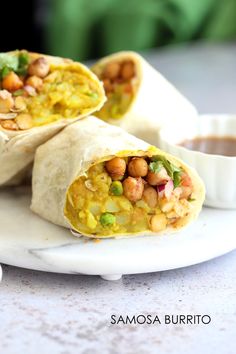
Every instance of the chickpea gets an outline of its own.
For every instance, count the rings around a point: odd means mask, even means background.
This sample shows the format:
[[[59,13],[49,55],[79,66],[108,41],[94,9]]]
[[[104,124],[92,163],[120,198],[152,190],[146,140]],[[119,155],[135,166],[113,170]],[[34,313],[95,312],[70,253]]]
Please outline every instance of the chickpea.
[[[162,184],[166,182],[171,179],[167,173],[166,169],[164,167],[157,173],[156,173],[149,171],[147,175],[147,181],[149,184],[153,186]]]
[[[0,123],[2,127],[3,128],[7,130],[18,130],[18,126],[15,122],[14,120],[4,120],[0,121]]]
[[[109,174],[113,180],[117,180],[121,179],[124,175],[126,170],[126,163],[124,159],[117,157],[114,158],[108,161],[106,161],[105,166],[106,169]]]
[[[160,213],[162,214],[155,215],[151,217],[150,221],[150,225],[151,231],[156,232],[158,232],[166,229],[167,223],[167,219],[165,215],[166,214]]]
[[[113,80],[119,76],[120,68],[120,64],[117,62],[112,62],[108,64],[105,68],[103,74],[104,77],[109,79]]]
[[[133,202],[135,202],[141,199],[143,194],[144,186],[142,179],[142,178],[138,177],[140,178],[127,177],[123,182],[123,184],[124,194],[127,199]]]
[[[12,97],[11,93],[6,90],[0,90],[0,112],[3,113],[7,113],[12,109],[14,105],[14,101]]]
[[[18,115],[15,119],[18,126],[21,130],[26,130],[32,128],[33,125],[33,121],[31,115],[30,115],[26,113],[22,113]]]
[[[122,66],[121,72],[121,76],[124,80],[128,80],[132,78],[135,74],[134,63],[130,61],[131,62],[125,62]]]
[[[143,200],[147,203],[150,208],[155,208],[157,204],[158,198],[157,191],[152,187],[148,186],[148,187],[144,189],[143,196],[142,195]]]
[[[12,71],[4,77],[2,81],[2,88],[12,92],[22,88],[23,87],[23,83],[20,79],[18,75]]]
[[[28,68],[28,72],[30,76],[37,76],[41,78],[44,78],[48,74],[50,69],[48,61],[44,57],[40,57],[31,62],[31,63]]]
[[[43,80],[41,78],[34,75],[35,76],[32,76],[28,77],[26,81],[26,85],[32,86],[33,87],[37,90],[39,91],[42,88],[43,84]]]
[[[113,90],[113,85],[109,79],[104,79],[103,82],[105,91],[108,93],[108,92],[112,92]]]
[[[128,167],[128,172],[130,176],[135,177],[143,177],[147,175],[148,171],[148,165],[145,159],[143,158],[134,158],[129,162]]]

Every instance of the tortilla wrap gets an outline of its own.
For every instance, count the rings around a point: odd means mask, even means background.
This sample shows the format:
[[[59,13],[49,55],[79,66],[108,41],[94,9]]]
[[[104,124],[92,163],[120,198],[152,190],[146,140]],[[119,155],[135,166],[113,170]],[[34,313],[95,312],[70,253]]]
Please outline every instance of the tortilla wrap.
[[[178,120],[179,124],[185,124],[190,120],[197,117],[197,110],[181,93],[156,70],[141,56],[134,52],[129,51],[125,52],[119,52],[108,56],[98,61],[91,69],[99,78],[104,81],[104,85],[108,99],[100,111],[94,115],[112,124],[119,126],[131,134],[154,145],[159,145],[158,140],[158,131],[161,126],[166,125]],[[122,65],[131,62],[134,64],[133,69],[133,77],[127,80],[121,78],[122,72]],[[113,63],[118,63],[121,68],[115,72],[115,68],[106,73],[106,68]],[[120,90],[126,91],[126,88],[132,86],[132,96],[129,102],[129,93],[120,94]],[[124,75],[128,76],[127,69]],[[112,120],[113,112],[115,117]],[[120,108],[124,105],[124,109]]]
[[[90,116],[67,127],[56,136],[38,148],[35,157],[32,186],[33,192],[31,209],[40,216],[56,224],[73,229],[86,236],[103,238],[110,237],[158,234],[173,232],[182,228],[196,218],[201,210],[204,199],[204,186],[200,178],[195,171],[178,159],[166,153],[131,135],[119,128],[108,124],[94,117]],[[113,232],[109,227],[104,229],[104,234],[91,232],[75,223],[70,213],[73,202],[70,197],[71,188],[77,188],[76,183],[84,183],[82,193],[75,189],[78,199],[76,203],[81,205],[79,210],[75,209],[71,212],[78,214],[80,209],[83,214],[86,207],[83,200],[88,192],[90,198],[95,198],[97,194],[103,199],[103,192],[109,194],[106,184],[106,180],[111,186],[111,180],[106,172],[100,172],[95,176],[100,184],[98,190],[89,178],[91,169],[101,168],[103,162],[118,156],[126,159],[131,156],[140,157],[144,156],[151,158],[157,155],[162,159],[166,159],[187,174],[192,182],[191,202],[184,201],[188,206],[188,210],[182,217],[178,217],[175,222],[159,232],[153,232],[146,228],[137,226],[134,232]],[[129,217],[129,211],[133,204],[124,196],[110,198],[116,198],[125,210],[124,217]],[[144,218],[145,214],[144,209],[148,208],[143,201],[139,202],[139,207],[136,211]],[[110,212],[114,205],[109,206],[106,210],[106,202],[102,201],[102,209]],[[98,217],[96,213],[91,216],[92,222],[98,223]],[[115,183],[121,184],[118,179]],[[161,214],[161,209],[157,212]],[[166,207],[166,201],[164,197]]]
[[[43,56],[48,62],[53,74],[53,72],[58,71],[62,73],[67,71],[68,72],[79,74],[85,82],[96,90],[97,97],[95,103],[87,108],[83,108],[83,103],[81,98],[81,110],[77,113],[73,115],[65,117],[61,116],[54,121],[50,121],[46,124],[38,123],[30,129],[24,130],[11,130],[5,129],[0,125],[0,185],[5,185],[18,184],[25,175],[24,170],[27,174],[27,167],[32,163],[34,156],[37,147],[45,142],[60,131],[65,126],[92,113],[101,108],[105,101],[106,100],[102,83],[97,78],[88,68],[80,63],[74,62],[71,60],[34,53],[28,53],[31,61]],[[18,51],[7,53],[13,56],[17,55]]]

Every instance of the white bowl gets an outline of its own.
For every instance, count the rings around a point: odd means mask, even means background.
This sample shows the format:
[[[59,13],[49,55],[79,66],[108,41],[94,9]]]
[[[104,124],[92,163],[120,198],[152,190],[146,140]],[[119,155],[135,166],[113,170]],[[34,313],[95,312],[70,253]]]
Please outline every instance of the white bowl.
[[[214,114],[210,115],[201,115],[194,120],[190,120],[185,124],[177,125],[177,121],[174,125],[163,127],[160,132],[160,145],[162,149],[174,155],[179,157],[188,164],[197,170],[197,171],[205,183],[206,193],[205,205],[213,207],[231,209],[236,208],[236,157],[230,157],[226,156],[209,154],[191,150],[178,145],[179,144],[187,139],[193,139],[194,137],[213,136],[231,136],[236,137],[236,115],[219,115]]]

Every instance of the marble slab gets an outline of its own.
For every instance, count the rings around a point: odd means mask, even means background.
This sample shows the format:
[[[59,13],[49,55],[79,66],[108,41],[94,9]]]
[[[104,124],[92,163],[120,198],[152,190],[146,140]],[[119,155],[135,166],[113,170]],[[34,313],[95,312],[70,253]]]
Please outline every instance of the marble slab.
[[[61,273],[101,275],[104,279],[113,280],[119,279],[122,274],[130,274],[151,272],[178,268],[195,264],[208,260],[228,252],[236,248],[236,239],[235,235],[236,223],[236,211],[232,211],[204,208],[198,220],[184,230],[174,235],[151,237],[139,237],[124,239],[93,240],[82,237],[78,238],[72,235],[69,230],[47,222],[31,212],[29,208],[30,202],[30,190],[25,187],[0,190],[0,262],[11,265],[37,270]]]

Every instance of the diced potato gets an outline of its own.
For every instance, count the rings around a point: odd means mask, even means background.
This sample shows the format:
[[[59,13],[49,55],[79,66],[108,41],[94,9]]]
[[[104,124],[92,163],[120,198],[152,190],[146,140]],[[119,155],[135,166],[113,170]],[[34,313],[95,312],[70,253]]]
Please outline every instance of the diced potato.
[[[89,202],[88,207],[89,211],[94,215],[99,215],[101,211],[101,205],[99,203],[95,202]]]
[[[189,202],[187,200],[183,199],[183,200],[178,201],[180,202],[175,203],[174,209],[176,213],[179,217],[183,217],[184,216],[188,213],[191,206]]]
[[[155,232],[159,232],[166,229],[167,225],[167,219],[164,213],[161,214],[152,216],[150,220],[150,226],[152,231]]]
[[[166,213],[171,211],[173,208],[175,203],[172,201],[167,201],[167,199],[162,199],[164,200],[160,200],[159,202],[161,210]]]
[[[105,204],[105,208],[107,212],[111,212],[112,213],[120,211],[120,208],[115,200],[111,198],[108,198]]]
[[[120,213],[116,214],[116,218],[117,224],[121,225],[125,225],[129,223],[130,221],[130,217],[127,213],[123,212],[125,213]]]
[[[95,218],[92,213],[88,212],[87,215],[87,226],[91,229],[95,229],[97,225],[97,222]]]
[[[137,207],[144,209],[147,213],[148,212],[151,210],[149,206],[142,200],[140,200],[135,203]]]
[[[119,206],[120,204],[121,209],[128,211],[130,211],[134,208],[133,207],[130,201],[126,199],[126,198],[122,196],[123,197],[119,197],[118,202]]]

